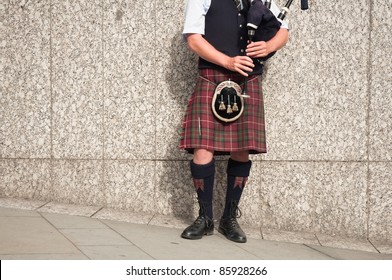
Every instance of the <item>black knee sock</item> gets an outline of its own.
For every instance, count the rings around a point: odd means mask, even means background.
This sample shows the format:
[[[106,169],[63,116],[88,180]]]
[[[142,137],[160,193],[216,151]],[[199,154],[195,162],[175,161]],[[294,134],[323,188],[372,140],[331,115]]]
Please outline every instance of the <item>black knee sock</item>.
[[[227,186],[225,207],[223,215],[224,219],[225,218],[230,216],[230,206],[232,201],[235,201],[238,206],[242,193],[247,181],[250,171],[252,162],[250,160],[247,162],[240,162],[233,160],[230,158],[228,162],[227,169]]]
[[[213,219],[212,202],[213,187],[214,183],[215,167],[215,160],[213,159],[210,163],[203,165],[195,164],[192,160],[190,163],[191,172],[193,179],[199,202],[203,205],[205,214],[208,218]]]

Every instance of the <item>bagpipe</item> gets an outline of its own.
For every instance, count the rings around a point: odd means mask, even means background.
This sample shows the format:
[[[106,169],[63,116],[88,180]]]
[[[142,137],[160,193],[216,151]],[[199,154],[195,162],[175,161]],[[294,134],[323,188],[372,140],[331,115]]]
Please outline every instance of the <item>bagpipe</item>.
[[[271,0],[265,0],[264,4],[261,0],[246,0],[248,1],[243,1],[247,15],[247,25],[249,41],[253,42],[262,41],[267,41],[273,38],[279,30],[282,22],[288,13],[293,0],[288,0],[277,17],[271,12]],[[247,82],[247,78],[245,77],[242,92],[240,86],[236,83],[232,81],[224,81],[217,86],[214,93],[212,103],[212,110],[215,116],[220,120],[224,122],[232,122],[236,120],[242,115],[245,106],[244,99],[249,97],[246,92]],[[272,57],[276,52],[273,52],[264,57],[256,59],[258,63],[263,64],[268,59]],[[301,9],[304,10],[308,9],[308,0],[301,0]]]
[[[248,34],[249,40],[254,42],[259,41],[267,41],[274,37],[280,28],[282,23],[278,20],[284,20],[284,19],[288,13],[293,0],[288,0],[285,5],[281,10],[281,11],[277,18],[270,10],[271,6],[271,0],[265,0],[264,5],[261,0],[251,0],[250,3],[247,14],[247,22]],[[273,56],[277,52],[273,52],[264,57],[257,60],[261,63],[266,60]],[[308,9],[308,0],[301,0],[301,9],[304,10]]]

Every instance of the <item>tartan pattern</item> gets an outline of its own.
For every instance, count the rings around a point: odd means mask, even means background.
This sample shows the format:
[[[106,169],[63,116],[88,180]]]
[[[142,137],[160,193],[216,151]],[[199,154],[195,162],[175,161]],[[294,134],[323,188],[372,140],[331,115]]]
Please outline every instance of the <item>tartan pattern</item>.
[[[180,142],[180,149],[185,149],[191,154],[195,148],[207,149],[214,152],[218,155],[226,155],[234,151],[241,151],[248,150],[250,154],[267,153],[266,146],[264,108],[260,76],[248,77],[247,88],[247,94],[251,97],[244,99],[245,107],[243,115],[238,119],[231,123],[225,123],[216,119],[212,112],[211,105],[213,95],[217,84],[221,82],[229,79],[243,86],[244,77],[239,74],[231,73],[222,73],[222,71],[211,69],[200,69],[195,89],[190,98],[188,104],[182,127],[183,129]]]
[[[245,187],[248,179],[248,177],[235,177],[234,188],[237,187],[241,188],[242,190]]]
[[[196,191],[200,190],[199,189],[204,192],[204,179],[197,179],[193,178],[193,180]]]

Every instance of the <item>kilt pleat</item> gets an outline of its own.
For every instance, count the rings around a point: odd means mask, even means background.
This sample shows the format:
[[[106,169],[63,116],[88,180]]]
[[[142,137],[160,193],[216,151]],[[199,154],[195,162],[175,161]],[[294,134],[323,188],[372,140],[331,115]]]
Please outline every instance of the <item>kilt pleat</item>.
[[[244,77],[238,74],[226,73],[211,69],[200,69],[195,89],[189,99],[182,126],[182,130],[180,144],[180,149],[184,149],[190,153],[199,148],[214,151],[216,155],[228,154],[235,151],[243,151],[248,150],[250,154],[266,153],[266,146],[264,108],[260,76],[248,77],[247,86],[247,93],[251,97],[244,99],[245,107],[242,116],[235,121],[230,123],[226,123],[217,119],[212,112],[211,103],[216,86],[221,82],[230,79],[243,87]]]

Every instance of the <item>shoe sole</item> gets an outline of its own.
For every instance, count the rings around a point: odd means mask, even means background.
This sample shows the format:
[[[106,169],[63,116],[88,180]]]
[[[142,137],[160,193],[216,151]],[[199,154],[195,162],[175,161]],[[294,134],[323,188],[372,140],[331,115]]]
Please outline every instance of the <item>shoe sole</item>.
[[[192,240],[196,240],[201,239],[204,235],[209,236],[214,234],[214,233],[213,229],[212,231],[206,232],[202,235],[200,236],[193,236],[181,235],[182,238]]]
[[[227,235],[225,230],[221,228],[218,228],[218,232],[225,236],[228,240],[238,243],[246,243],[247,241],[247,239],[246,238],[242,240],[238,240],[234,239],[231,238]]]

